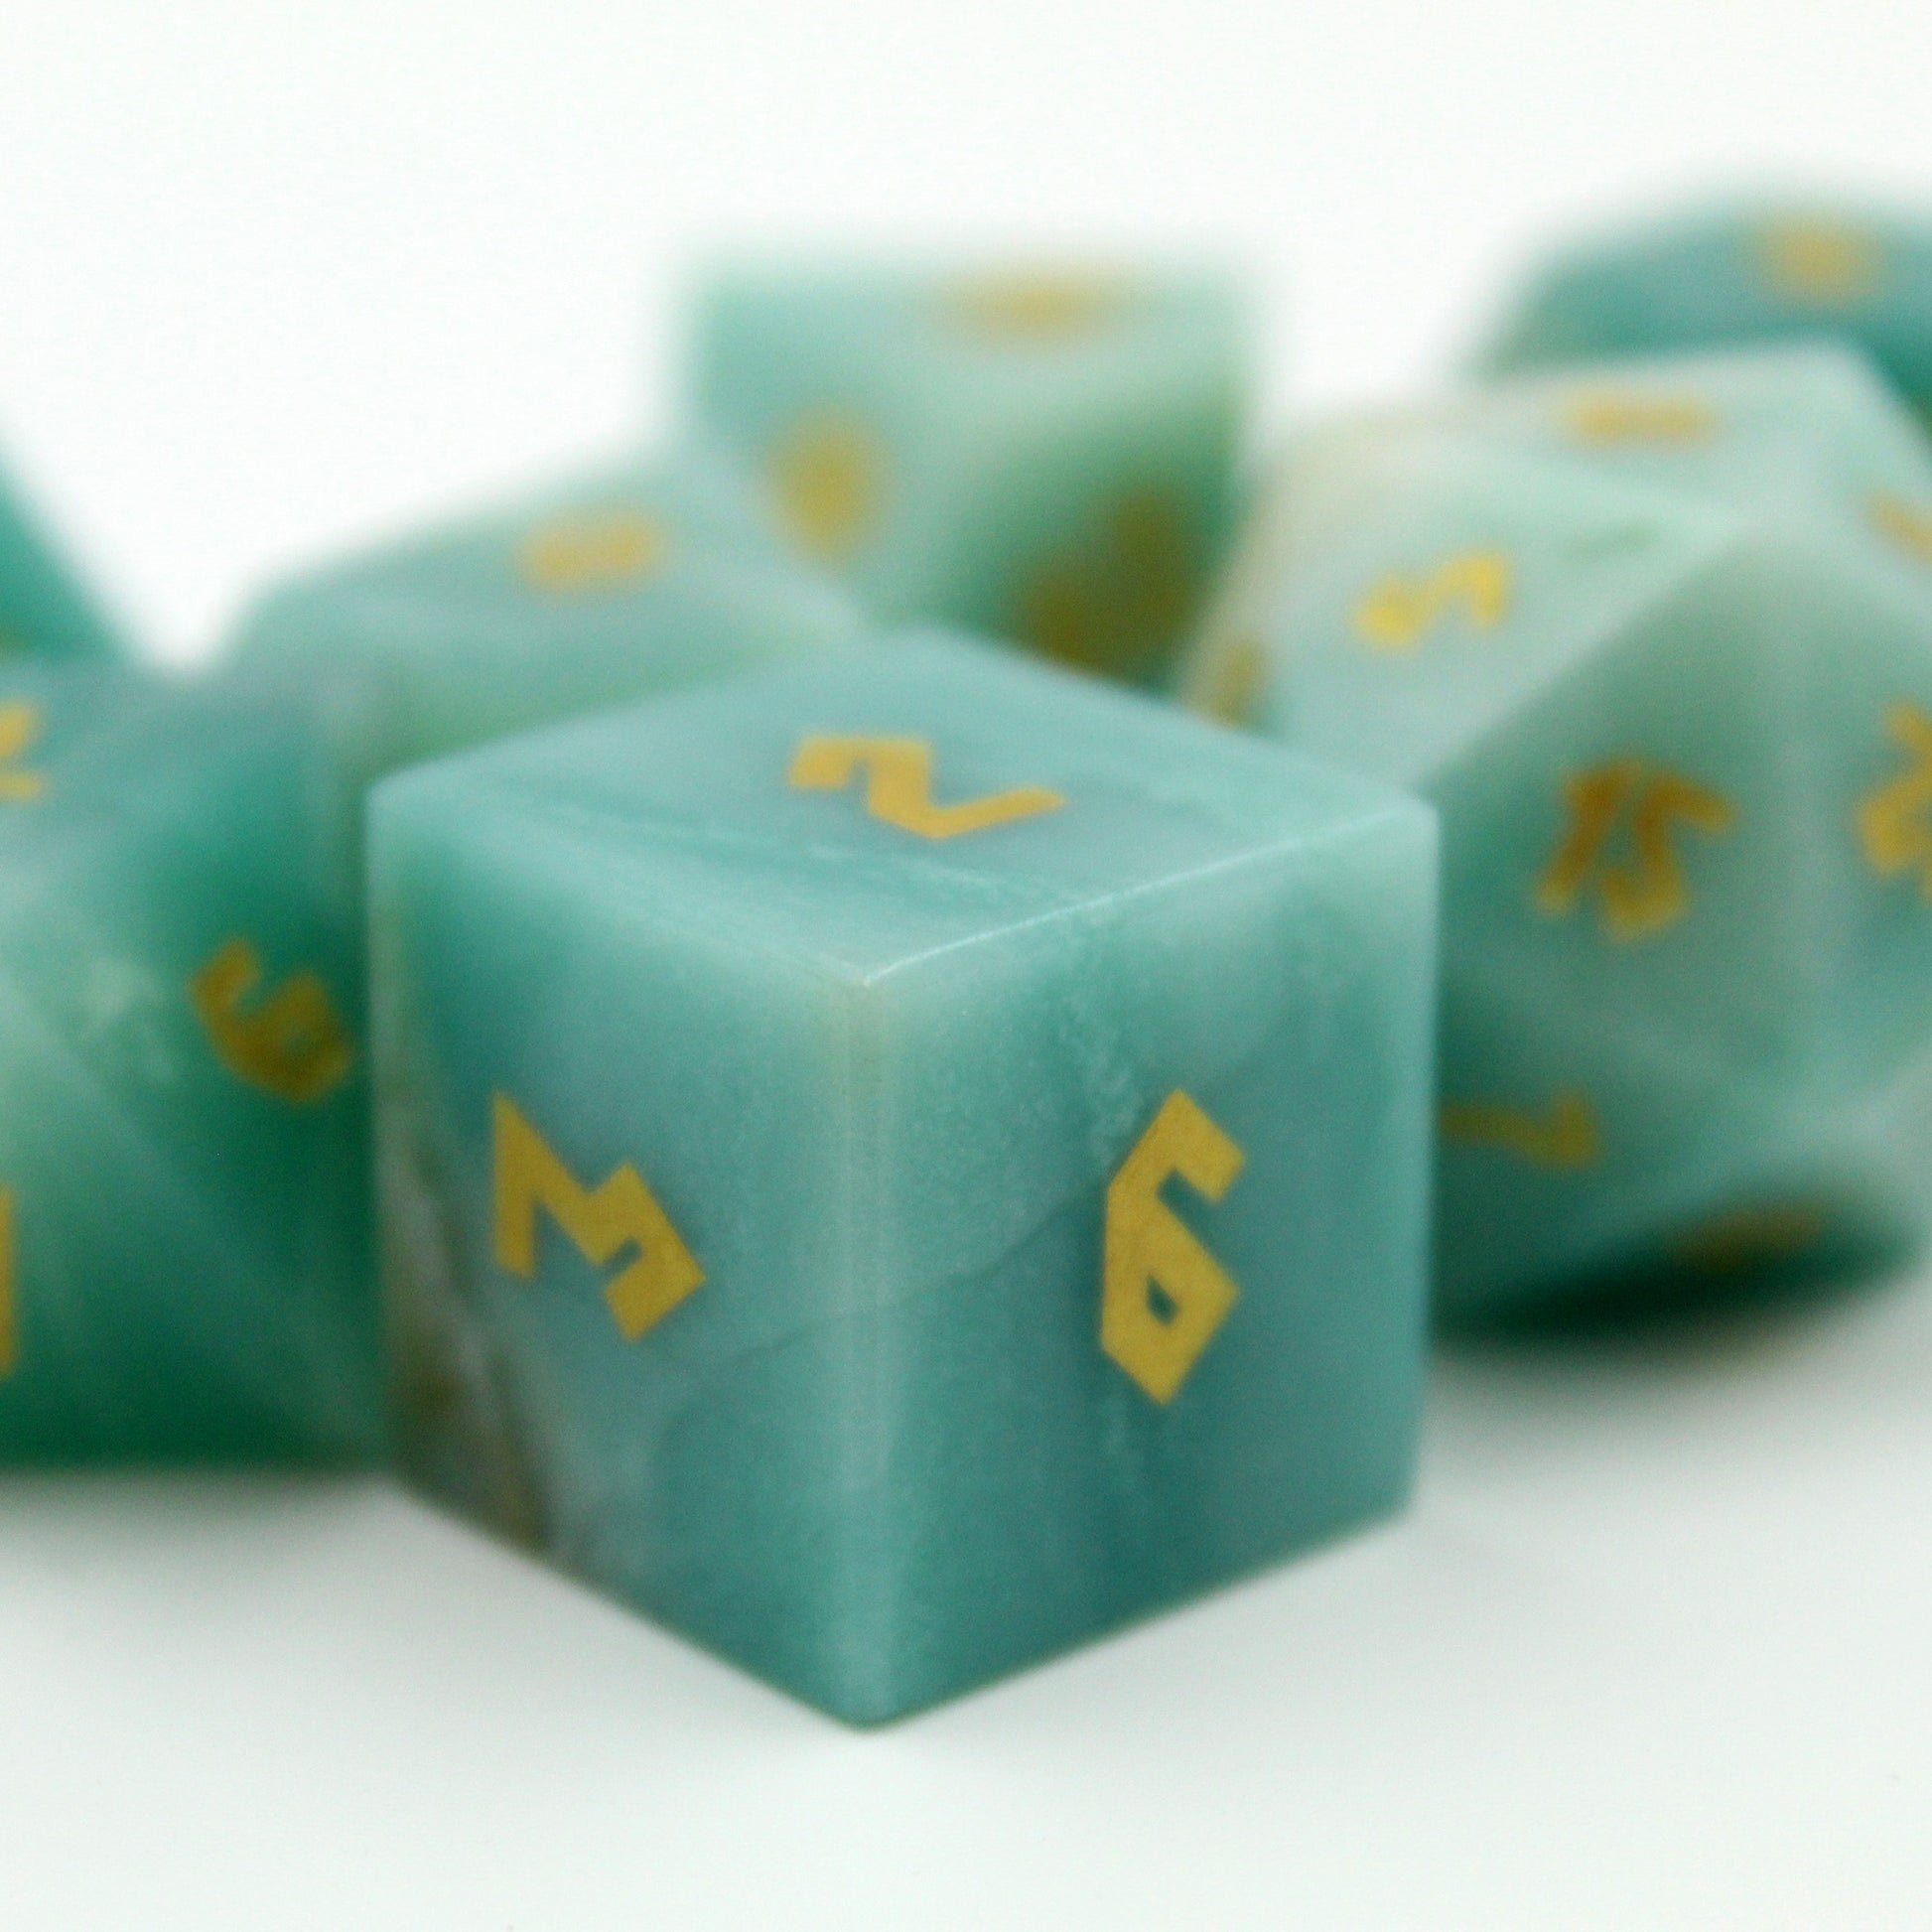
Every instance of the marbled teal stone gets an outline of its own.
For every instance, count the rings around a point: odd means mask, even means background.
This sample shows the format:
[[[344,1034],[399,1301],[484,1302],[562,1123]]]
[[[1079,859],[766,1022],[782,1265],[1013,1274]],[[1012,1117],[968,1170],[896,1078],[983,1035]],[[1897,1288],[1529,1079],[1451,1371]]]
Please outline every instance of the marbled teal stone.
[[[803,551],[843,572],[882,621],[937,620],[1020,641],[1057,660],[1135,680],[1156,681],[1166,670],[1227,532],[1247,385],[1246,324],[1230,283],[1207,273],[825,267],[723,273],[702,295],[694,377],[700,421],[759,476]]]
[[[15,483],[0,473],[0,657],[29,656],[54,658],[112,659],[125,654],[117,627],[85,589]]]
[[[1421,1368],[1433,985],[1433,815],[1399,794],[1013,655],[930,634],[860,660],[786,669],[494,746],[388,779],[372,801],[372,907],[385,1270],[405,1463],[426,1488],[767,1679],[850,1721],[880,1721],[959,1691],[1391,1510],[1409,1485]]]
[[[353,839],[354,798],[328,744],[301,711],[243,692],[179,687],[122,671],[14,665],[0,672],[0,1460],[367,1457],[381,1442]]]
[[[1438,1294],[1451,1315],[1538,1310],[1609,1290],[1675,1295],[1876,1264],[1918,1246],[1928,1217],[1926,1067],[1932,1048],[1932,599],[1921,559],[1865,511],[1871,483],[1931,504],[1929,478],[1862,412],[1816,469],[1817,494],[1749,473],[1748,449],[1727,476],[1712,447],[1592,456],[1543,439],[1554,389],[1333,427],[1308,436],[1262,504],[1187,677],[1193,703],[1250,721],[1288,745],[1416,788],[1442,807],[1446,851]],[[1741,433],[1716,405],[1713,437]]]
[[[851,595],[799,560],[778,534],[759,494],[725,462],[693,451],[634,466],[606,468],[294,578],[269,592],[244,618],[229,658],[233,672],[254,682],[293,684],[332,709],[337,738],[369,775],[524,728],[856,641],[864,624]]]
[[[1919,411],[1932,410],[1932,221],[1922,216],[1852,206],[1762,201],[1696,210],[1584,240],[1562,251],[1529,278],[1483,359],[1492,374],[1605,356],[1805,337],[1833,337],[1863,347]]]

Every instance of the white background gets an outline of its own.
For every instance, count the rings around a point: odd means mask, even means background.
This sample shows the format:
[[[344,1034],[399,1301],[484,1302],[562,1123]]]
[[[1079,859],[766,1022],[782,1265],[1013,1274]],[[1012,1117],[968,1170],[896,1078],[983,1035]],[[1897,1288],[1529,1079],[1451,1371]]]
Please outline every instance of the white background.
[[[602,1932],[603,1927],[1624,1929],[1932,1928],[1932,1288],[1914,1284],[1805,1311],[1609,1339],[1459,1350],[1439,1365],[1421,1505],[1407,1522],[885,1734],[852,1736],[378,1486],[266,1479],[0,1478],[0,1923],[10,1932]],[[679,276],[708,247],[762,238],[1214,242],[1245,257],[1270,298],[1276,409],[1420,381],[1467,345],[1530,241],[1581,216],[1761,177],[1932,197],[1932,13],[1921,0],[1458,0],[1204,5],[706,0],[670,7],[338,0],[323,8],[0,0],[0,411],[10,452],[158,649],[202,653],[251,584],[288,563],[663,421]]]

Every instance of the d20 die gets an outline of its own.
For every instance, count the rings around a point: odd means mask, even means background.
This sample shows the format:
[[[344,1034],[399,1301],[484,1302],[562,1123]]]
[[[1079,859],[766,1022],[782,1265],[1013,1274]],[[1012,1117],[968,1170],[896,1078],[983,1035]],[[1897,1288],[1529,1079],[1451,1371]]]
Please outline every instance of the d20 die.
[[[1926,1222],[1916,1067],[1932,1042],[1932,907],[1918,888],[1932,792],[1932,604],[1885,568],[1848,523],[1650,489],[1572,458],[1401,426],[1311,442],[1272,503],[1287,532],[1256,531],[1193,685],[1200,702],[1228,699],[1285,743],[1417,787],[1443,808],[1445,924],[1438,1290],[1452,1314],[1545,1307],[1643,1274],[1663,1290],[1736,1283],[1760,1257],[1785,1271],[1872,1262],[1916,1243]]]
[[[326,742],[302,712],[238,692],[174,688],[127,673],[14,666],[0,676],[0,1459],[369,1456],[381,1440],[353,868],[354,799]]]
[[[1836,336],[1863,349],[1921,412],[1932,403],[1932,222],[1861,207],[1764,203],[1699,210],[1575,244],[1530,278],[1484,360],[1492,372],[1612,355],[1794,337]]]
[[[1244,387],[1243,331],[1231,291],[1213,276],[826,270],[730,273],[714,282],[702,301],[696,362],[697,407],[706,430],[733,445],[760,477],[802,549],[843,571],[882,620],[933,619],[1017,639],[1056,659],[1130,679],[1153,680],[1165,671],[1227,528]]]
[[[0,658],[24,654],[57,658],[114,658],[125,649],[116,629],[89,593],[83,589],[18,488],[0,474]]]
[[[1432,992],[1433,827],[1426,807],[1138,700],[962,642],[928,636],[845,665],[782,671],[494,747],[388,780],[373,801],[373,904],[385,1263],[405,1461],[425,1486],[795,1694],[853,1721],[879,1721],[965,1688],[1390,1509],[1409,1482],[1419,1385]]]
[[[292,580],[269,593],[244,619],[230,658],[236,673],[304,686],[326,695],[337,710],[337,735],[369,775],[525,727],[845,643],[857,637],[862,621],[849,595],[799,561],[777,535],[756,494],[727,464],[690,452],[649,466],[603,471]]]

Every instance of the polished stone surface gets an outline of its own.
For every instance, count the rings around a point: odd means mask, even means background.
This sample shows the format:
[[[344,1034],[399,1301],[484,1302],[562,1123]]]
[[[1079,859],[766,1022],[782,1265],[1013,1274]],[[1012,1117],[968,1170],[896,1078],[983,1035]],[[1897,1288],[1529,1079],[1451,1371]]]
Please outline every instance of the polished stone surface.
[[[374,799],[372,911],[385,1262],[405,1461],[428,1489],[813,1703],[873,1722],[951,1694],[1389,1510],[1408,1488],[1420,1375],[1433,986],[1434,837],[1430,812],[1392,791],[976,643],[926,636],[859,661],[787,670],[507,743],[391,778]]]
[[[300,688],[335,712],[337,737],[367,775],[579,713],[851,642],[863,621],[851,598],[783,545],[758,495],[726,463],[693,451],[642,465],[597,470],[295,577],[269,591],[244,617],[227,661],[236,675]]]
[[[1692,1295],[1864,1266],[1920,1245],[1927,1227],[1932,1037],[1932,471],[1900,409],[1832,350],[1606,365],[1309,434],[1266,497],[1187,677],[1193,703],[1246,719],[1295,747],[1418,788],[1443,808],[1446,858],[1438,1296],[1451,1314],[1527,1310],[1587,1292]]]
[[[0,1459],[366,1457],[381,1440],[368,1211],[365,1059],[353,859],[353,796],[332,749],[303,711],[237,691],[181,688],[127,672],[12,666],[0,674]]]
[[[694,372],[699,422],[759,474],[802,551],[844,573],[882,621],[936,620],[1019,640],[1053,658],[1134,680],[1155,681],[1165,671],[1228,530],[1247,378],[1246,321],[1228,280],[1202,272],[823,266],[748,268],[719,275],[701,296]]]

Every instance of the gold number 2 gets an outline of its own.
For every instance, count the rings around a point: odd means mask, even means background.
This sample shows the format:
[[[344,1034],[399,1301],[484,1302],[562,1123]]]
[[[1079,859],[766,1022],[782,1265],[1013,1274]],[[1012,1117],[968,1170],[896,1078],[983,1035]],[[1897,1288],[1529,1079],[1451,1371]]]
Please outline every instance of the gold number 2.
[[[1239,1295],[1235,1282],[1161,1196],[1161,1187],[1176,1173],[1211,1202],[1220,1201],[1245,1164],[1243,1152],[1189,1096],[1177,1089],[1171,1094],[1110,1182],[1106,1199],[1101,1339],[1104,1351],[1158,1403],[1169,1403],[1232,1309]]]
[[[222,1063],[237,1076],[299,1106],[321,1100],[345,1077],[354,1059],[354,1048],[324,981],[314,971],[297,971],[249,1011],[241,1003],[262,978],[262,964],[256,949],[244,938],[234,938],[223,944],[190,981],[190,996]]]
[[[799,745],[788,775],[792,788],[843,790],[861,767],[868,771],[867,810],[875,818],[930,840],[948,838],[1058,808],[1067,802],[1062,795],[1039,785],[1026,785],[952,804],[934,804],[931,795],[933,753],[929,741],[906,737],[847,737],[809,736]]]
[[[1413,578],[1393,573],[1373,584],[1354,609],[1353,621],[1358,637],[1371,648],[1402,652],[1416,648],[1433,628],[1453,610],[1460,608],[1474,627],[1492,628],[1507,616],[1513,577],[1509,556],[1498,550],[1474,550],[1452,555],[1424,576]]]
[[[605,1284],[605,1297],[623,1338],[634,1341],[703,1283],[705,1273],[633,1165],[624,1163],[594,1188],[583,1186],[508,1096],[498,1093],[493,1099],[494,1254],[502,1267],[527,1279],[534,1275],[537,1262],[537,1208],[543,1207],[594,1267],[603,1267],[627,1245],[636,1247],[637,1257]]]
[[[1578,773],[1564,783],[1571,825],[1537,886],[1537,902],[1543,911],[1560,917],[1575,911],[1592,881],[1599,897],[1601,921],[1613,937],[1628,942],[1661,932],[1690,910],[1689,887],[1670,833],[1675,821],[1716,836],[1732,829],[1735,809],[1719,793],[1677,772],[1625,758]],[[1628,865],[1608,863],[1605,853],[1618,829],[1626,821],[1633,859]]]

